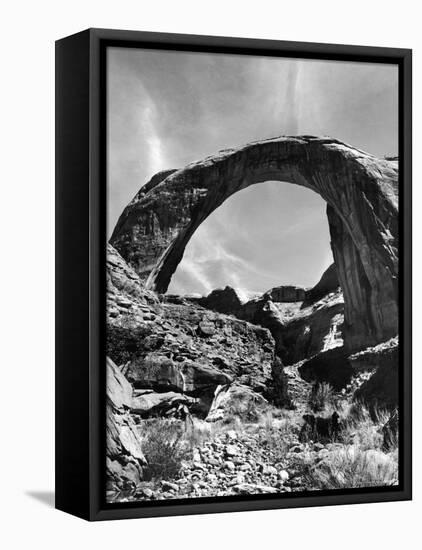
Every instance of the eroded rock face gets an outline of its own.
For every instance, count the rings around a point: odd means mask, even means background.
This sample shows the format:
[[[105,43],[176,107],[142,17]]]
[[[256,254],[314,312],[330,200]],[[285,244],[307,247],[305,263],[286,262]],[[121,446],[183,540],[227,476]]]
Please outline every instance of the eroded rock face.
[[[142,450],[140,433],[130,414],[132,406],[132,386],[111,359],[107,358],[106,370],[107,394],[106,426],[107,430],[106,441],[106,464],[109,489],[116,487],[129,489],[139,484],[143,477],[143,468],[146,463]]]
[[[362,401],[372,409],[377,408],[393,410],[398,407],[399,401],[399,351],[398,338],[394,338],[386,342],[353,355],[349,359],[351,364],[354,369],[360,372],[369,372],[370,376],[355,392],[355,400]]]
[[[305,361],[298,369],[301,376],[305,381],[314,383],[325,382],[330,384],[336,391],[340,391],[349,384],[353,376],[354,372],[344,348],[336,348],[318,354]]]
[[[340,282],[345,298],[345,342],[349,350],[361,349],[388,339],[397,333],[398,211],[397,185],[398,173],[397,163],[374,157],[334,139],[300,136],[276,138],[253,143],[237,149],[226,150],[167,175],[161,175],[150,182],[144,192],[140,192],[124,211],[112,235],[111,242],[119,252],[152,289],[165,292],[190,238],[202,222],[232,194],[253,184],[270,180],[279,180],[304,186],[320,194],[328,204],[328,214],[334,257]]]
[[[282,319],[279,325],[274,325],[272,332],[277,344],[277,351],[285,364],[292,364],[311,357],[319,353],[343,346],[344,314],[344,303],[342,293],[338,291],[327,295],[308,307],[302,308],[292,317],[286,320]]]
[[[315,286],[305,292],[305,296],[301,307],[304,308],[313,304],[329,294],[334,293],[340,290],[340,283],[338,277],[337,268],[334,262],[326,270],[321,277],[321,278]]]
[[[224,311],[248,322],[265,327],[271,332],[276,344],[276,353],[282,360],[285,365],[290,365],[308,358],[316,354],[336,347],[343,346],[344,303],[342,294],[336,276],[334,263],[323,275],[318,283],[311,289],[307,290],[291,286],[281,286],[266,292],[262,295],[243,304],[234,300],[227,300],[226,297],[233,297],[234,291],[229,287],[221,291],[214,291],[207,297],[194,301],[214,310]]]
[[[303,302],[305,297],[306,290],[304,288],[295,286],[280,286],[271,289],[265,293],[264,297],[267,297],[274,302],[282,303]]]
[[[231,286],[227,286],[223,289],[217,289],[212,291],[208,296],[198,299],[197,303],[205,308],[220,312],[221,313],[232,314],[236,314],[236,313],[242,305],[242,303],[236,291]]]
[[[329,382],[336,391],[348,388],[353,395],[353,399],[364,403],[372,413],[384,409],[393,410],[398,407],[399,395],[399,355],[398,337],[395,337],[374,347],[370,347],[355,354],[348,355],[343,348],[332,349],[318,354],[302,363],[298,369],[303,379],[309,382]],[[358,382],[357,386],[352,381]]]
[[[234,380],[259,392],[265,392],[271,383],[272,368],[275,357],[275,344],[270,332],[265,328],[216,312],[208,310],[189,302],[173,303],[159,302],[154,293],[147,290],[139,290],[138,285],[124,284],[125,276],[131,282],[133,273],[131,269],[124,270],[124,261],[110,245],[110,260],[107,264],[108,272],[107,298],[108,302],[107,337],[107,353],[117,365],[124,365],[122,372],[135,388],[148,388],[158,391],[172,391],[181,392],[194,396],[209,392],[210,400],[217,385],[230,383]]]

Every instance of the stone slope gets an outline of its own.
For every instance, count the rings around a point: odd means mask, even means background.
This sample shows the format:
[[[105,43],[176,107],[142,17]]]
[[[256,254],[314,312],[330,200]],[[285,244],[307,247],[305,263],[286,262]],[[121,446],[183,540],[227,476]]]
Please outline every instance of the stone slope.
[[[154,293],[143,288],[137,277],[113,248],[109,245],[108,262],[108,287],[107,352],[113,361],[122,366],[124,375],[137,389],[151,389],[155,391],[174,391],[201,397],[204,407],[208,406],[217,386],[234,382],[245,385],[258,392],[273,391],[272,369],[275,358],[275,343],[268,330],[236,318],[208,310],[191,303],[165,303],[158,300]]]

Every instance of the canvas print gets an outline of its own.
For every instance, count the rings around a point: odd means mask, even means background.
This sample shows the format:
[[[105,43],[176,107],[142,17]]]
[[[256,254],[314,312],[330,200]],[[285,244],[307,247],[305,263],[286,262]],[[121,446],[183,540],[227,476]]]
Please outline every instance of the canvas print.
[[[292,494],[394,486],[399,485],[399,407],[398,322],[399,225],[398,220],[398,65],[111,47],[107,49],[107,164],[106,447],[105,498],[108,503],[144,502],[274,495],[285,498]]]

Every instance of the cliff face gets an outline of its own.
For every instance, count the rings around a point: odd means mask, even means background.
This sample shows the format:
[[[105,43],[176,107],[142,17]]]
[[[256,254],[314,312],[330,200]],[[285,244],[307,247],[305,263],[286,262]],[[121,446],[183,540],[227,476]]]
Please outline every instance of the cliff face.
[[[106,363],[107,377],[107,410],[106,465],[109,485],[117,484],[121,487],[139,484],[143,477],[143,471],[146,461],[142,451],[140,437],[135,423],[130,414],[132,406],[133,391],[131,385],[126,379],[117,366],[108,358]]]
[[[339,279],[345,298],[345,342],[349,349],[358,349],[387,339],[397,334],[397,249],[398,241],[397,218],[397,163],[381,160],[333,139],[300,136],[277,138],[253,143],[237,149],[226,150],[179,170],[158,174],[134,199],[127,207],[120,218],[110,241],[123,257],[147,283],[148,287],[164,293],[190,239],[201,223],[232,194],[255,183],[271,180],[279,180],[304,186],[320,194],[327,203],[333,251]]]
[[[199,397],[212,394],[217,386],[235,381],[248,386],[255,391],[265,393],[271,383],[271,376],[275,354],[275,344],[268,329],[222,314],[208,310],[189,302],[171,303],[159,302],[154,293],[143,288],[136,274],[109,244],[108,251],[108,285],[107,354],[117,365],[124,365],[123,375],[138,389],[151,389],[155,391],[176,391]]]
[[[332,263],[326,270],[321,277],[317,284],[312,288],[306,291],[305,292],[305,296],[301,307],[304,308],[316,302],[327,295],[331,293],[336,292],[340,289],[340,284],[338,276],[336,264]]]
[[[320,280],[313,288],[306,290],[298,287],[288,286],[282,286],[274,288],[247,302],[242,304],[236,294],[235,290],[229,287],[221,290],[214,290],[206,297],[192,300],[211,310],[226,313],[268,329],[275,340],[276,352],[286,366],[308,358],[318,353],[343,345],[344,313],[344,300],[336,275],[336,270],[334,264],[325,271]]]

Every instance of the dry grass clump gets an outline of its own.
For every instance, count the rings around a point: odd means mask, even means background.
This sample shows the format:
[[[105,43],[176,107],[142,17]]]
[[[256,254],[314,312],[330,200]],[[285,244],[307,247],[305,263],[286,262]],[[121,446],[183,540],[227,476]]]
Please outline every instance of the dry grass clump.
[[[162,419],[155,419],[144,422],[142,432],[143,437],[142,444],[142,449],[148,465],[144,473],[146,479],[174,479],[179,475],[183,462],[191,458],[192,448],[189,442],[186,438],[181,423],[170,420]]]
[[[331,409],[334,405],[334,396],[333,389],[330,384],[325,382],[315,383],[312,387],[309,399],[309,406],[313,412],[320,412]]]
[[[260,427],[260,443],[266,447],[273,463],[283,462],[290,447],[296,440],[300,427],[300,418],[295,412],[288,410],[281,410],[273,408],[275,410],[269,409],[261,416],[259,425]]]
[[[389,415],[388,411],[381,409],[377,409],[370,411],[366,406],[361,403],[355,403],[342,412],[345,419],[342,423],[342,440],[347,444],[352,444],[356,445],[363,451],[374,449],[381,450],[383,446],[384,435],[383,428],[388,421]],[[394,450],[394,444],[391,450]]]
[[[390,414],[384,410],[370,411],[362,404],[346,404],[337,408],[341,416],[341,429],[336,443],[328,444],[322,458],[312,462],[301,458],[302,463],[298,465],[303,483],[306,488],[312,490],[329,490],[349,488],[358,488],[382,486],[391,486],[398,483],[398,461],[397,438],[390,436],[387,450],[385,443],[385,429]]]
[[[207,422],[197,419],[191,416],[187,416],[184,422],[184,432],[183,436],[185,441],[189,448],[201,447],[205,441],[209,440],[213,435],[219,431],[219,427],[218,424],[207,423]]]
[[[236,395],[231,398],[229,406],[226,408],[223,421],[226,424],[230,424],[236,419],[246,422],[255,423],[259,421],[261,414],[265,411],[268,406],[268,404],[258,399],[254,399],[251,395]]]
[[[328,457],[319,465],[313,468],[309,468],[305,475],[305,482],[308,488],[320,490],[325,489],[331,490],[349,488],[359,488],[383,486],[391,486],[398,483],[398,467],[397,454],[392,453],[387,454],[377,450],[363,450],[356,445],[348,446],[344,445],[330,452]]]

